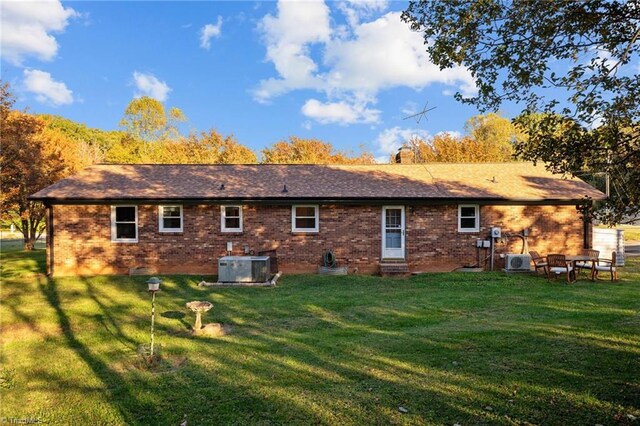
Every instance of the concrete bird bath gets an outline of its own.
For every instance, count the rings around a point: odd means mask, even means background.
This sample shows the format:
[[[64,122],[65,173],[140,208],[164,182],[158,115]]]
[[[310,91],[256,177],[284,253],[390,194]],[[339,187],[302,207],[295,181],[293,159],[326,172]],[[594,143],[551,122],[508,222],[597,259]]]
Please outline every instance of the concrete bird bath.
[[[196,319],[194,327],[194,333],[199,333],[202,328],[202,314],[208,311],[213,308],[213,304],[207,301],[194,301],[186,303],[187,308],[196,313]]]

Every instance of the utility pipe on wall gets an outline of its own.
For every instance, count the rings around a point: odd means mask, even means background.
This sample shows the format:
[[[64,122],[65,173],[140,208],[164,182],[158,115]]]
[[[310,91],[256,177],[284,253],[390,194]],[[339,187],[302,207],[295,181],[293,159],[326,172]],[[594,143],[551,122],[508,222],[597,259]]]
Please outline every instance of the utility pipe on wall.
[[[494,269],[494,265],[495,247],[495,239],[492,235],[491,237],[491,247],[490,266],[490,270],[493,271]]]

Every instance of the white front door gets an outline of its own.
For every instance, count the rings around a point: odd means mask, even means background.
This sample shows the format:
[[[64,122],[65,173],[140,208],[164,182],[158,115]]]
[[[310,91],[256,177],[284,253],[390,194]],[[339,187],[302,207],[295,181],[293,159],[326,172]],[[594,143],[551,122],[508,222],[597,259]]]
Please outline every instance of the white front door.
[[[382,210],[382,259],[405,259],[405,215],[404,206],[384,206]]]

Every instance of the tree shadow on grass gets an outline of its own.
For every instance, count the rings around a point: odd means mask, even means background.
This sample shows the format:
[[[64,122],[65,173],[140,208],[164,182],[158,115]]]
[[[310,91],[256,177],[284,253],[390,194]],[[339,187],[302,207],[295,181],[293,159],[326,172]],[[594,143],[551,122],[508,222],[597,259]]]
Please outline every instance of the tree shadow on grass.
[[[222,380],[204,365],[188,362],[180,370],[161,374],[130,369],[120,371],[115,364],[106,358],[113,356],[116,352],[99,352],[88,344],[82,334],[92,332],[82,330],[62,296],[57,279],[38,278],[38,288],[55,313],[66,347],[73,351],[101,384],[97,386],[88,386],[74,381],[74,374],[57,377],[55,373],[47,372],[47,382],[52,383],[46,390],[57,389],[60,393],[73,389],[80,392],[96,392],[103,388],[110,405],[117,409],[125,424],[177,425],[186,413],[190,424],[246,424],[267,422],[290,407],[276,396],[271,398],[252,392],[250,387],[245,387],[232,381]],[[87,297],[96,303],[98,313],[88,319],[97,320],[104,325],[115,340],[127,343],[125,347],[135,346],[137,342],[118,325],[119,319],[124,315],[122,310],[118,315],[109,312],[113,308],[99,298],[103,296],[92,289],[91,278],[85,278]],[[314,422],[314,413],[298,405],[291,413],[296,413],[298,423],[302,423],[304,419]],[[236,407],[248,407],[242,411]],[[79,418],[81,413],[75,413]]]
[[[427,321],[426,327],[434,326],[434,339],[412,334],[411,330],[425,320],[401,310],[378,309],[376,317],[364,316],[361,320],[348,309],[334,309],[318,300],[318,305],[285,320],[273,321],[270,310],[243,315],[244,306],[229,303],[223,316],[242,319],[245,325],[242,338],[228,341],[229,351],[221,351],[218,344],[202,345],[204,351],[223,365],[235,365],[248,382],[270,382],[274,393],[286,392],[285,384],[289,383],[290,394],[306,394],[312,400],[320,399],[318,386],[336,397],[324,399],[346,418],[364,414],[353,407],[360,407],[374,417],[389,422],[398,421],[393,405],[412,400],[413,420],[443,422],[488,422],[502,424],[517,422],[608,422],[622,409],[637,413],[638,401],[637,385],[630,374],[618,370],[631,367],[637,355],[637,344],[629,344],[595,336],[584,336],[558,326],[557,314],[533,324],[509,322],[509,306],[497,300],[499,309],[492,313],[490,305],[480,312],[472,310],[465,323],[444,334],[440,324]],[[375,395],[359,389],[360,385],[380,390],[382,400],[380,404]],[[235,352],[251,354],[239,363]],[[593,307],[596,316],[607,307]],[[341,404],[341,396],[353,404]],[[393,322],[391,329],[384,325]],[[535,297],[529,304],[536,305]],[[223,369],[223,375],[232,373]],[[489,318],[480,317],[488,312]]]
[[[88,344],[90,336],[79,328],[77,315],[54,279],[39,281],[39,289],[55,312],[66,343],[102,383],[111,405],[118,410],[126,424],[178,424],[185,412],[190,424],[277,424],[396,423],[554,423],[561,419],[580,423],[609,422],[612,417],[603,417],[620,405],[637,406],[637,388],[631,380],[623,390],[592,369],[599,362],[610,378],[623,381],[627,375],[615,370],[631,365],[637,356],[626,346],[591,336],[582,336],[553,323],[563,319],[546,306],[540,309],[540,295],[532,294],[522,309],[548,313],[551,317],[511,323],[506,303],[498,302],[496,307],[483,301],[470,308],[457,306],[452,313],[429,300],[386,303],[374,301],[371,306],[343,299],[359,289],[332,289],[328,303],[303,286],[273,290],[237,289],[211,292],[196,287],[193,278],[168,277],[159,304],[161,313],[180,312],[187,300],[210,299],[216,306],[206,319],[233,324],[234,334],[217,339],[194,338],[174,330],[184,318],[170,318],[157,324],[161,341],[168,342],[168,353],[182,352],[190,358],[180,370],[161,374],[119,370],[109,358],[116,355],[99,351]],[[86,296],[96,307],[96,314],[87,318],[97,320],[109,331],[106,343],[124,341],[126,352],[135,347],[149,317],[142,304],[129,304],[111,292],[127,292],[143,298],[143,286],[135,280],[114,278],[115,283],[85,278]],[[395,289],[406,297],[414,284],[407,282]],[[73,379],[60,377],[58,389],[73,386]],[[406,416],[398,412],[400,404],[411,410]],[[492,287],[485,288],[482,297],[491,298]],[[535,357],[536,346],[549,352]],[[441,309],[442,315],[428,315],[433,309]],[[521,356],[521,351],[532,351],[532,356]],[[590,363],[579,362],[588,355]],[[123,326],[133,319],[130,328]],[[297,301],[302,307],[290,304]]]
[[[172,320],[177,320],[182,326],[184,330],[191,330],[193,326],[185,320],[186,314],[182,312],[173,310],[168,311],[160,312],[160,316]]]
[[[137,419],[133,412],[151,412],[153,408],[149,402],[142,401],[135,397],[130,388],[122,377],[101,360],[77,337],[73,330],[71,320],[63,308],[55,279],[41,279],[39,281],[39,289],[49,304],[55,311],[59,325],[68,347],[73,350],[84,363],[101,382],[113,398],[111,399],[118,408],[125,422],[130,424],[135,423]],[[133,410],[122,406],[119,401],[124,399],[133,406]]]

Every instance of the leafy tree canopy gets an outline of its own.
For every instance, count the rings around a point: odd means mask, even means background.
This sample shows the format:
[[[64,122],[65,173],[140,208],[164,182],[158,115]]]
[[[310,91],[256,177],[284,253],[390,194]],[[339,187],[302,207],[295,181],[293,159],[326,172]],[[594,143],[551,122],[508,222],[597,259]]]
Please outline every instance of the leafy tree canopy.
[[[150,97],[145,96],[133,99],[128,105],[121,121],[120,125],[127,134],[146,143],[166,139],[176,138],[179,133],[177,127],[178,123],[186,121],[186,117],[180,109],[174,107],[166,111],[164,105],[159,101]]]
[[[281,141],[277,142],[270,147],[262,150],[263,163],[278,164],[371,164],[376,162],[374,158],[369,152],[363,152],[357,157],[353,156],[341,151],[337,151],[333,148],[332,144],[315,139],[304,139],[293,136],[291,136],[288,141]]]
[[[245,146],[239,143],[232,135],[225,137],[213,129],[208,132],[194,133],[185,138],[180,137],[173,139],[163,139],[147,146],[143,141],[128,136],[123,138],[108,151],[106,158],[106,162],[120,163],[199,164],[252,164],[258,162],[255,153]]]
[[[471,73],[479,90],[477,96],[469,98],[456,95],[459,100],[476,105],[483,110],[496,110],[503,101],[515,101],[523,106],[523,113],[515,122],[530,136],[517,144],[517,153],[524,159],[545,161],[552,170],[571,174],[604,172],[609,174],[620,188],[612,193],[611,199],[596,215],[611,224],[640,213],[640,129],[639,125],[640,77],[636,68],[640,49],[640,1],[609,0],[505,1],[422,0],[411,2],[401,17],[416,31],[422,31],[430,59],[442,68],[465,66]],[[527,117],[535,113],[543,113],[537,116]]]
[[[106,131],[95,128],[90,128],[85,125],[60,116],[43,114],[39,116],[46,122],[47,128],[61,132],[68,138],[76,142],[78,146],[78,153],[84,162],[91,164],[104,162],[107,152],[117,145],[126,134],[121,131]]]
[[[483,115],[478,115],[469,119],[464,127],[469,135],[461,136],[450,133],[440,133],[427,140],[413,138],[405,142],[404,146],[410,148],[414,154],[414,161],[418,163],[429,162],[505,162],[514,161],[514,144],[518,141],[523,140],[527,137],[521,132],[507,119],[495,113],[491,113]],[[395,154],[390,161],[395,162]]]
[[[218,164],[253,164],[257,162],[257,158],[254,152],[245,146],[237,142],[234,136],[230,135],[225,137],[212,128],[209,132],[202,132],[199,134],[191,134],[186,140],[168,141],[164,144],[163,151],[166,161],[162,162],[177,163]]]

